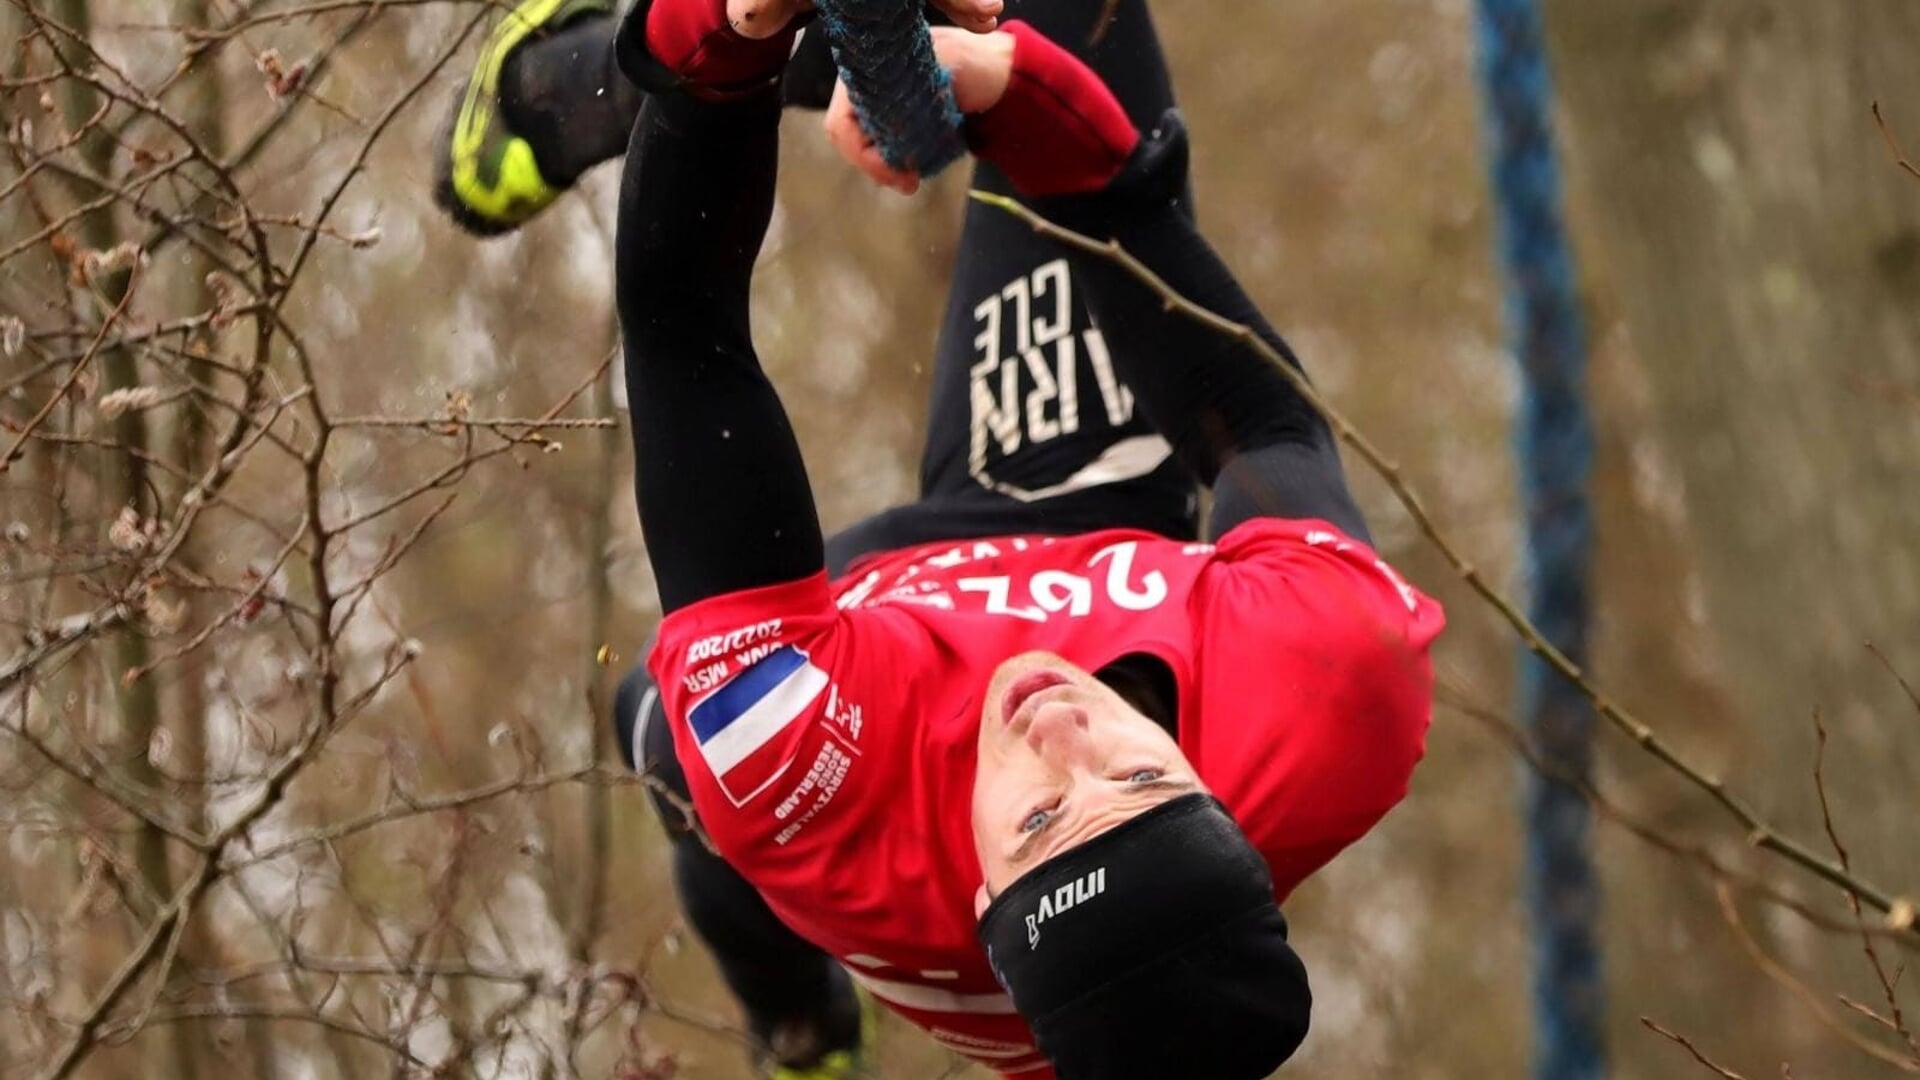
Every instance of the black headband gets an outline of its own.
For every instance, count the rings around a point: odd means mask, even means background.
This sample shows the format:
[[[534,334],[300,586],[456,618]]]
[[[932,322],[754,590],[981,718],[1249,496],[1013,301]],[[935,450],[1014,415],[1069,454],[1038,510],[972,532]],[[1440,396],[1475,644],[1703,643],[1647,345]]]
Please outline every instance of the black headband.
[[[1268,1075],[1304,1038],[1311,1002],[1304,969],[1289,946],[1265,861],[1212,796],[1197,793],[1174,799],[1041,864],[1008,887],[984,912],[978,931],[995,972],[1063,1080],[1100,1080],[1176,1076],[1192,1080],[1257,1080]]]

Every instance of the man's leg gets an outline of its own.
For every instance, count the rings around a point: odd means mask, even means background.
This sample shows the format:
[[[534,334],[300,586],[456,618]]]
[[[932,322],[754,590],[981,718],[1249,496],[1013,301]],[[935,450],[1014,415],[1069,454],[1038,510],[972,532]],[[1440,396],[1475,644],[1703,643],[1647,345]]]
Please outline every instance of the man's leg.
[[[615,721],[625,759],[649,780],[649,795],[671,842],[674,886],[689,923],[711,952],[729,990],[742,1005],[756,1046],[776,1067],[821,1069],[818,1075],[834,1076],[825,1059],[858,1051],[861,1039],[861,1008],[849,978],[839,965],[785,926],[744,878],[709,848],[698,832],[685,779],[652,682],[643,666],[627,674],[614,698]]]
[[[1368,538],[1366,525],[1348,490],[1329,423],[1277,368],[1244,342],[1166,310],[1160,295],[1108,258],[1076,249],[1069,257],[1087,289],[1087,302],[1112,341],[1115,365],[1135,391],[1140,408],[1191,471],[1216,491],[1209,532],[1216,537],[1252,517],[1323,518],[1362,541]],[[1098,239],[1114,239],[1159,276],[1166,287],[1207,310],[1250,328],[1294,370],[1305,373],[1297,358],[1250,299],[1189,216],[1170,205],[1185,183],[1188,143],[1177,113],[1169,113],[1150,128],[1124,171],[1101,193],[1035,200],[1037,212]]]
[[[514,230],[539,214],[592,167],[622,156],[645,94],[618,70],[613,46],[620,19],[614,15],[615,0],[522,0],[493,30],[455,101],[436,153],[435,201],[465,230],[484,237]],[[824,109],[836,80],[830,54],[821,34],[805,34],[782,83],[787,104]]]
[[[1018,354],[1015,375],[1039,380],[1033,369],[1054,365],[1054,396],[1038,395],[1038,412],[1023,405],[1040,387],[1025,388],[1021,420],[1046,437],[1026,440],[1000,455],[1001,475],[963,473],[956,491],[933,491],[928,501],[872,519],[836,540],[826,554],[836,571],[857,554],[960,536],[1026,532],[1064,532],[1133,524],[1180,536],[1191,531],[1191,481],[1163,463],[1166,450],[1133,475],[1092,472],[1093,483],[1075,484],[1119,441],[1152,437],[1103,366],[1099,343],[1061,345],[1063,329],[1086,336],[1091,330],[1057,253],[1035,243],[1029,232],[990,217],[972,218],[962,272],[974,279],[956,292],[972,320],[996,319],[994,348],[1018,353],[1045,350],[1035,361]],[[821,989],[820,971],[835,977],[836,968],[780,925],[750,887],[684,829],[683,808],[664,798],[660,808],[671,829],[679,821],[675,844],[676,877],[693,924],[710,946],[764,1039],[784,1001],[827,1005],[812,1023],[830,1045],[850,1014],[844,982]],[[658,454],[640,446],[642,508],[655,561],[684,562],[711,550],[705,543],[678,552],[655,543],[655,534],[672,539],[667,520],[655,525],[646,499],[689,478],[673,459],[687,448],[669,439]],[[636,386],[635,438],[661,439],[664,429],[687,425],[684,411]],[[965,384],[986,345],[977,327],[958,337],[949,323],[940,363]],[[1059,392],[1080,382],[1101,395],[1098,423],[1083,426]],[[658,740],[640,735],[642,762],[659,773],[670,771]],[[635,682],[617,719],[629,740],[644,688]],[[963,454],[973,425],[971,393],[956,398],[966,413],[946,430],[958,432]],[[683,372],[653,361],[641,375],[676,380],[698,369],[700,360],[690,356]],[[623,196],[623,217],[652,196],[630,174]],[[681,603],[675,574],[661,572],[662,595],[669,609]],[[1076,460],[1059,455],[1084,430],[1094,451]],[[766,535],[764,531],[721,528],[719,542]],[[720,234],[711,247],[724,252],[743,246]],[[1015,315],[980,312],[988,297]],[[1000,236],[1015,252],[1004,260],[992,251]],[[638,149],[649,128],[644,120],[635,137],[635,160],[645,165]],[[744,300],[739,300],[739,346],[745,351]],[[653,319],[626,318],[627,325],[658,331]],[[630,358],[652,354],[646,343],[630,343]],[[1165,83],[1154,51],[1151,82]],[[1086,2],[1087,31],[1101,3]],[[1000,279],[1009,275],[1025,282],[1024,290]],[[722,320],[731,342],[734,315]],[[648,727],[665,730],[657,715]],[[723,587],[707,581],[699,592]],[[679,206],[681,221],[695,216]],[[997,484],[1022,489],[1011,495]]]
[[[853,556],[943,539],[1035,532],[1068,533],[1129,526],[1183,538],[1195,533],[1193,481],[1137,413],[1058,251],[1002,213],[969,205],[938,343],[922,465],[922,503],[885,512],[846,531],[832,544],[836,574]],[[589,168],[622,152],[643,96],[614,65],[612,0],[526,0],[501,26],[527,25],[510,50],[483,49],[476,82],[494,65],[498,107],[489,114],[498,141],[518,140],[526,150],[497,156],[537,167],[486,171],[499,188],[487,198],[463,199],[448,181],[441,185],[442,203],[468,228],[489,234],[518,227]],[[1005,17],[1023,18],[1088,61],[1111,86],[1136,122],[1145,123],[1173,104],[1169,77],[1144,0],[1010,0]],[[786,105],[824,107],[835,75],[822,34],[804,32],[781,85]],[[996,169],[982,165],[974,183],[989,190],[1009,190]]]
[[[712,597],[805,578],[824,569],[824,549],[810,488],[787,416],[753,349],[748,317],[749,280],[771,215],[778,156],[779,98],[765,92],[727,105],[707,104],[675,93],[648,98],[633,129],[621,187],[615,291],[622,321],[640,518],[665,612]],[[725,978],[747,1010],[749,1026],[777,1061],[774,1076],[823,1077],[847,1074],[859,1039],[858,1001],[836,964],[781,925],[747,883],[687,829],[681,806],[661,800],[674,841],[676,882],[691,924],[713,950]],[[656,713],[638,741],[644,766],[677,777],[664,719]],[[631,681],[621,697],[622,717],[639,713],[645,684]]]

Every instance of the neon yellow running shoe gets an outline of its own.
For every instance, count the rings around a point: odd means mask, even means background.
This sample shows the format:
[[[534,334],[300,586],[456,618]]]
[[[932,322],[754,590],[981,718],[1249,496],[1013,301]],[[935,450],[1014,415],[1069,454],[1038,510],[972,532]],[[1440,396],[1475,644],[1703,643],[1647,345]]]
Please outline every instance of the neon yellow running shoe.
[[[775,1066],[769,1074],[770,1080],[854,1080],[865,1075],[860,1066],[860,1056],[854,1052],[842,1050],[831,1052],[815,1064],[805,1067]]]
[[[492,236],[515,230],[554,202],[565,189],[547,181],[528,142],[507,128],[499,103],[499,77],[508,56],[525,41],[555,31],[581,15],[611,14],[614,0],[521,0],[491,31],[454,106],[436,155],[435,200],[461,227],[477,235]]]
[[[764,1066],[768,1080],[863,1080],[871,1075],[864,1067],[864,1051],[872,1043],[876,1018],[874,1002],[864,991],[856,991],[860,1014],[858,1044],[852,1048],[831,1051],[810,1065],[800,1066],[770,1063]]]

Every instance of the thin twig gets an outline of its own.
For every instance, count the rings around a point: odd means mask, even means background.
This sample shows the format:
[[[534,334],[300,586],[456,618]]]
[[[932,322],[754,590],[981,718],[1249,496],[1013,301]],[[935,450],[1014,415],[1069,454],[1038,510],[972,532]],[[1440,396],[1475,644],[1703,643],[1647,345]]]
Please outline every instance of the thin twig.
[[[78,382],[80,376],[100,350],[102,344],[115,322],[123,315],[135,292],[139,271],[136,264],[125,290],[103,321],[88,348],[74,364],[67,378],[39,410],[26,422],[4,454],[0,454],[0,476],[8,472],[25,444]]]
[[[1092,49],[1103,43],[1117,17],[1119,6],[1119,0],[1105,0],[1087,40],[1087,48]]]
[[[469,419],[446,416],[394,417],[363,416],[336,418],[332,424],[337,428],[395,428],[423,430],[433,434],[452,435],[456,429],[469,428],[491,431],[585,430],[617,428],[617,421],[609,418],[515,418]]]
[[[1920,714],[1920,694],[1896,668],[1887,656],[1875,644],[1868,642],[1865,647],[1896,681],[1915,710],[1916,714]]]
[[[1920,179],[1920,167],[1916,167],[1903,153],[1884,116],[1878,101],[1871,103],[1871,111],[1882,135],[1897,165],[1914,178]]]
[[[1689,1039],[1662,1026],[1643,1014],[1639,1019],[1643,1025],[1657,1034],[1674,1042],[1686,1050],[1696,1062],[1726,1080],[1747,1080],[1742,1075],[1717,1064],[1700,1051]]]
[[[178,28],[161,24],[127,23],[126,27],[178,32],[189,41],[200,43],[223,42],[249,29],[265,26],[279,26],[298,19],[310,19],[330,13],[439,5],[443,4],[497,6],[496,0],[320,0],[316,2],[278,9],[264,14],[256,14],[217,28]]]
[[[1479,722],[1546,779],[1573,787],[1588,802],[1596,816],[1668,855],[1699,867],[1716,882],[1725,882],[1769,904],[1792,913],[1820,930],[1851,936],[1861,934],[1892,939],[1908,948],[1920,947],[1920,941],[1912,932],[1877,926],[1862,927],[1859,920],[1838,918],[1816,909],[1747,872],[1722,861],[1701,844],[1670,835],[1608,798],[1590,779],[1574,775],[1561,766],[1546,760],[1537,750],[1528,734],[1511,718],[1450,693],[1444,685],[1436,692],[1436,704]]]
[[[1851,912],[1859,925],[1862,949],[1878,981],[1890,1011],[1884,1025],[1904,1039],[1915,1063],[1920,1065],[1920,1046],[1907,1026],[1893,979],[1888,973],[1862,917],[1858,898],[1848,891],[1845,898]],[[1843,868],[1851,869],[1850,854],[1840,838],[1834,819],[1824,779],[1824,763],[1829,735],[1817,710],[1813,715],[1816,734],[1816,752],[1813,768],[1813,776],[1824,829]]]
[[[563,785],[595,783],[618,787],[645,783],[630,773],[608,771],[594,764],[576,769],[533,776],[515,776],[463,791],[434,796],[413,796],[400,789],[393,790],[390,803],[380,809],[315,829],[259,849],[233,852],[222,866],[229,873],[276,859],[306,847],[335,842],[381,826],[409,818],[463,809],[510,795],[528,794]]]
[[[1842,1041],[1868,1055],[1905,1073],[1920,1074],[1920,1059],[1910,1059],[1862,1035],[1833,1015],[1822,996],[1766,953],[1748,930],[1729,891],[1722,882],[1716,885],[1716,896],[1724,919],[1751,960],[1769,978],[1801,1000],[1819,1023]]]
[[[258,1020],[309,1024],[380,1046],[409,1065],[432,1074],[435,1064],[419,1057],[402,1040],[384,1036],[370,1029],[329,1016],[314,1010],[242,1004],[205,1004],[182,1006],[156,1010],[145,1019],[148,1024],[174,1024],[196,1021],[219,1020]],[[109,1036],[115,1039],[131,1035],[139,1029],[129,1029],[123,1033],[116,1028]]]

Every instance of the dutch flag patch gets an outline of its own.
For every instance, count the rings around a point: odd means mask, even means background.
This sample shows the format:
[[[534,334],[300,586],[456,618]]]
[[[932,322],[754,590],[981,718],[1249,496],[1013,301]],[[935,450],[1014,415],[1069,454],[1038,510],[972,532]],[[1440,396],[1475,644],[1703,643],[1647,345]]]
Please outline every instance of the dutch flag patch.
[[[804,714],[829,684],[828,676],[797,648],[786,646],[774,651],[696,703],[687,718],[702,755],[720,787],[736,807],[743,805],[777,779],[792,761],[792,741],[779,737]]]

